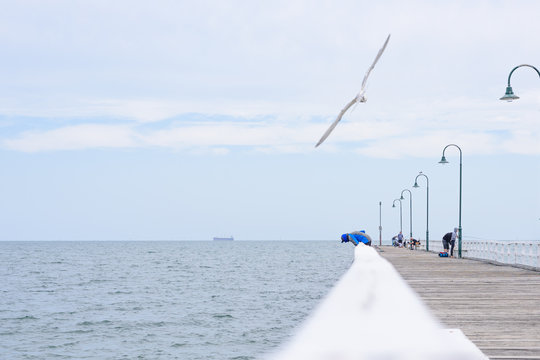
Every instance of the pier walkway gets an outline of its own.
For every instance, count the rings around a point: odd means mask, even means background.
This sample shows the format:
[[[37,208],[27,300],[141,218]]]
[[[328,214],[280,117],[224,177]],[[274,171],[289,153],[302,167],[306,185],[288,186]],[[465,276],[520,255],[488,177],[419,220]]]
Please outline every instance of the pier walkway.
[[[522,269],[509,266],[500,266],[474,260],[451,258],[439,258],[437,254],[388,246],[378,247],[380,255],[390,262],[407,282],[419,295],[446,328],[458,328],[491,359],[540,359],[540,272]],[[399,334],[410,337],[422,347],[422,338],[414,338],[414,334]],[[400,299],[395,299],[395,305],[400,307]]]

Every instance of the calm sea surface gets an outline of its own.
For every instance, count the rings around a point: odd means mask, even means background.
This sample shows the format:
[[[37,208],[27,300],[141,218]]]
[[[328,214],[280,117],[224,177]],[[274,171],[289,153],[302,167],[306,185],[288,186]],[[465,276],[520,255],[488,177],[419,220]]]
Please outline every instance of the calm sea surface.
[[[231,242],[0,242],[0,359],[255,359],[275,348],[286,340],[352,263],[354,247],[335,242],[297,242],[281,241],[265,242],[235,241]]]

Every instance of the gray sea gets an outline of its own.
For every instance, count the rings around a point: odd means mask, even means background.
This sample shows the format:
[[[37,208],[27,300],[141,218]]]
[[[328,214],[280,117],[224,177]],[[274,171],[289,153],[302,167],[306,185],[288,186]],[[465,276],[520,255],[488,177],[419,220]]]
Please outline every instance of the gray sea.
[[[271,351],[286,341],[352,263],[354,247],[334,241],[309,241],[157,242],[0,242],[0,359],[255,359]]]

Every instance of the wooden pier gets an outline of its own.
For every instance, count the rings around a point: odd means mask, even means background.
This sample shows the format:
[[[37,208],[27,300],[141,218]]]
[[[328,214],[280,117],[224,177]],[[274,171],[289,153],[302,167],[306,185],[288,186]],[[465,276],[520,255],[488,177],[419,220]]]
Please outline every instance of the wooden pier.
[[[438,254],[384,246],[379,248],[381,255],[392,264],[406,281],[419,295],[446,328],[458,328],[491,359],[540,359],[540,272],[522,269],[509,266],[501,266],[473,260],[452,258],[439,258]],[[405,336],[414,338],[414,334],[394,334],[394,336]],[[422,346],[423,339],[415,338],[418,346]],[[395,298],[395,305],[400,306],[400,300]]]

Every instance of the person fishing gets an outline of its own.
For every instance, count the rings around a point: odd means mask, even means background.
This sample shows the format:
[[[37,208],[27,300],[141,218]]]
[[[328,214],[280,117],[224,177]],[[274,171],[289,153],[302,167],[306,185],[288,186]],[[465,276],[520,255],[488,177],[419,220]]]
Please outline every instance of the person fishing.
[[[342,234],[341,237],[341,241],[342,243],[351,242],[356,246],[360,243],[362,243],[366,245],[371,246],[372,241],[371,237],[367,234],[366,235],[365,230],[360,230],[362,231],[355,231],[350,233]]]

